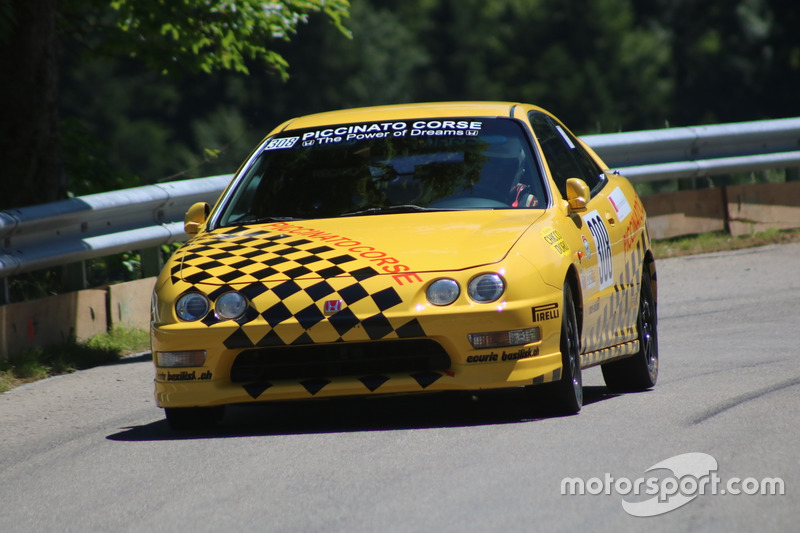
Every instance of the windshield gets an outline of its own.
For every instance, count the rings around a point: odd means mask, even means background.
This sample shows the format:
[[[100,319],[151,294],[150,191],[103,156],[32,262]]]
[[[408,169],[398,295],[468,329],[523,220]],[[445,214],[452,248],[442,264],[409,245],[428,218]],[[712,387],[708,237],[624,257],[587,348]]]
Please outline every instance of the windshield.
[[[533,158],[529,141],[522,127],[516,120],[499,118],[461,118],[364,123],[289,131],[267,139],[225,200],[218,221],[221,226],[281,220],[321,218],[432,210],[449,210],[541,208],[546,204],[541,177]]]

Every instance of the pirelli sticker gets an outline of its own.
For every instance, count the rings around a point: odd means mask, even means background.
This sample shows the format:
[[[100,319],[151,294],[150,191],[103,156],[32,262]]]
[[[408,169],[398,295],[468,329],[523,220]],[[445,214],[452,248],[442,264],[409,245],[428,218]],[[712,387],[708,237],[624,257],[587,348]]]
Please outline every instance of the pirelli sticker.
[[[559,306],[558,302],[535,307],[532,308],[532,318],[534,322],[546,321],[560,317]]]

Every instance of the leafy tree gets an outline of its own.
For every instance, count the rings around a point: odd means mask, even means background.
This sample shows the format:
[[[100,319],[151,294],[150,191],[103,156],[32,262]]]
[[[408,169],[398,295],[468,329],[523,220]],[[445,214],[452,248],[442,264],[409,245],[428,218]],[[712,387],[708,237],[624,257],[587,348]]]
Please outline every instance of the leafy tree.
[[[120,13],[117,26],[129,35],[130,39],[124,41],[132,56],[141,58],[149,65],[165,73],[177,68],[210,73],[217,70],[232,70],[249,73],[248,60],[260,60],[286,78],[288,65],[281,55],[265,46],[265,41],[275,39],[288,40],[296,31],[299,24],[307,21],[308,12],[323,11],[341,32],[348,34],[342,22],[350,3],[345,0],[288,0],[266,2],[262,0],[213,1],[203,0],[183,0],[179,2],[144,2],[140,0],[111,0],[111,6]]]
[[[3,155],[3,166],[0,172],[0,185],[4,191],[0,207],[10,207],[54,199],[65,192],[65,182],[60,164],[60,143],[57,131],[57,68],[58,42],[56,36],[58,0],[4,0],[0,12],[0,27],[4,32],[0,38],[0,70],[4,78],[0,86],[0,101],[4,105],[3,118],[0,122],[0,151]]]
[[[380,0],[380,4],[389,4],[418,28],[419,39],[432,60],[416,73],[418,94],[429,99],[485,99],[525,101],[542,105],[563,118],[571,127],[586,131],[609,131],[662,123],[665,117],[664,100],[669,98],[673,87],[668,75],[671,58],[667,33],[638,25],[631,0],[492,0],[416,0],[417,13],[410,13],[409,3],[396,0]]]
[[[669,110],[670,125],[678,126],[765,119],[800,115],[800,100],[796,95],[800,80],[800,35],[797,31],[800,14],[795,0],[707,0],[700,2],[693,0],[634,0],[638,24],[668,34],[672,56],[669,74],[674,84],[673,96],[663,103]]]
[[[579,133],[623,130],[800,115],[796,87],[800,86],[800,13],[794,0],[551,0],[363,0],[348,8],[345,0],[276,2],[204,0],[0,0],[0,64],[4,76],[0,91],[5,107],[0,129],[6,191],[5,205],[24,205],[62,197],[68,191],[77,195],[160,180],[232,172],[267,130],[291,116],[334,108],[400,102],[469,99],[521,100],[539,104],[553,111]],[[342,19],[349,10],[352,40],[342,39]],[[52,109],[63,109],[60,137]],[[53,27],[61,41],[46,38]],[[58,151],[63,142],[63,168]],[[41,90],[54,85],[56,93]]]
[[[272,115],[285,119],[287,112],[293,114],[322,111],[337,108],[388,104],[414,101],[424,96],[419,89],[418,72],[430,64],[430,57],[415,27],[409,25],[393,11],[375,6],[369,0],[353,4],[348,25],[354,37],[350,40],[339,39],[330,27],[323,27],[320,20],[310,23],[309,31],[299,36],[284,52],[293,66],[291,77],[284,86],[278,86],[275,81],[263,80],[269,88],[267,92],[279,99],[270,106]]]
[[[0,209],[51,201],[66,196],[67,184],[62,162],[62,143],[58,123],[60,37],[65,36],[83,37],[87,50],[93,54],[134,57],[159,73],[179,74],[228,70],[246,73],[256,64],[264,65],[281,76],[286,76],[287,64],[283,58],[268,46],[276,40],[289,40],[312,13],[321,12],[342,32],[347,33],[343,25],[349,6],[348,0],[294,0],[272,1],[246,0],[184,0],[173,2],[149,0],[0,0],[0,70],[6,79],[0,86],[0,99],[6,107],[0,126],[0,149],[5,157],[0,182],[6,192],[0,203]],[[141,138],[154,133],[143,123],[144,129],[133,130],[132,136]]]

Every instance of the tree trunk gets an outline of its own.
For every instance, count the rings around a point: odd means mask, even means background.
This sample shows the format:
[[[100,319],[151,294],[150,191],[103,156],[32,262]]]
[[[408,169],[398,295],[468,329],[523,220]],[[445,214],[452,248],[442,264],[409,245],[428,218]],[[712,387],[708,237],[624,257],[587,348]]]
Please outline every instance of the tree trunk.
[[[61,147],[58,123],[58,88],[59,42],[57,36],[57,25],[59,0],[12,0],[14,23],[11,31],[0,44],[0,105],[2,109],[0,115],[0,209],[8,209],[63,199],[66,193],[66,182],[62,167]]]

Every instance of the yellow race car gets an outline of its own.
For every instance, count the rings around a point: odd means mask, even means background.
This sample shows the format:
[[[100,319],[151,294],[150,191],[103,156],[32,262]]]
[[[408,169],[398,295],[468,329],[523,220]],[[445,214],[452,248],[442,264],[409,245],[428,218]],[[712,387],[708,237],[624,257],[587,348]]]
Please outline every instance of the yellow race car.
[[[537,106],[505,102],[456,102],[372,107],[317,114],[289,120],[272,131],[244,163],[214,207],[196,203],[186,215],[185,229],[193,237],[171,257],[156,282],[152,307],[152,350],[155,367],[155,398],[173,428],[202,427],[220,421],[226,404],[355,396],[530,387],[530,401],[549,402],[562,413],[577,413],[583,404],[581,369],[600,364],[608,387],[618,390],[643,390],[655,385],[658,373],[656,272],[643,205],[628,180],[609,170],[597,155],[552,115]]]

